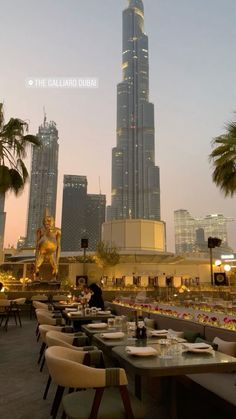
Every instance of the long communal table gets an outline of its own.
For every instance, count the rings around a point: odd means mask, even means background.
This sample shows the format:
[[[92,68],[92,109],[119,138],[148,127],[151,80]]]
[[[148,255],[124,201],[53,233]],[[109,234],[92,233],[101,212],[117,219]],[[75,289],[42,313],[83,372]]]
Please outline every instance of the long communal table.
[[[155,377],[160,379],[160,383],[163,378],[167,378],[171,394],[170,401],[170,414],[172,419],[177,418],[176,399],[176,382],[175,377],[190,374],[232,372],[236,370],[236,358],[230,356],[216,351],[214,351],[213,355],[205,353],[199,354],[184,352],[172,357],[171,359],[162,359],[157,356],[151,357],[138,357],[127,354],[124,346],[114,346],[112,349],[112,354],[127,371],[128,369],[135,379],[135,393],[138,398],[142,399],[143,380]],[[157,350],[159,345],[154,343],[150,345]]]
[[[64,310],[63,314],[64,318],[65,318],[68,325],[70,325],[72,324],[75,330],[80,330],[82,325],[85,324],[96,321],[102,321],[106,322],[108,318],[114,317],[114,315],[110,314],[102,314],[76,315],[69,313],[71,312],[65,312]]]
[[[213,350],[213,354],[203,353],[197,353],[181,352],[174,355],[169,359],[163,359],[158,356],[140,357],[131,355],[126,352],[126,346],[150,346],[154,348],[160,353],[160,345],[157,338],[150,338],[146,341],[142,343],[130,338],[126,335],[121,339],[105,339],[101,333],[96,333],[92,332],[93,342],[103,350],[107,354],[111,357],[134,377],[135,383],[135,395],[142,400],[144,384],[148,379],[156,378],[160,384],[158,388],[163,390],[163,382],[166,389],[166,382],[171,393],[170,402],[170,414],[173,419],[177,418],[176,407],[176,382],[175,377],[190,374],[232,372],[236,370],[236,358],[227,355]],[[90,329],[84,326],[82,330]]]

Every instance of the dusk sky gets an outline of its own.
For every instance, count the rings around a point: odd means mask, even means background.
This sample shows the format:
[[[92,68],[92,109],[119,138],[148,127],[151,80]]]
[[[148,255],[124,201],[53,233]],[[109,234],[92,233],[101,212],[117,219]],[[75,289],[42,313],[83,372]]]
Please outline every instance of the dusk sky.
[[[64,174],[86,175],[88,179],[88,193],[99,193],[99,175],[102,193],[107,194],[107,202],[110,203],[111,185],[111,151],[116,143],[116,84],[121,81],[122,11],[128,4],[127,0],[26,0],[0,0],[1,11],[0,42],[1,57],[0,102],[5,102],[5,120],[12,116],[27,120],[30,124],[30,132],[35,134],[43,120],[43,107],[46,108],[47,118],[56,122],[59,133],[59,175],[56,226],[61,227],[62,188]],[[198,217],[213,213],[219,213],[236,218],[235,199],[227,198],[216,188],[211,179],[211,168],[208,159],[211,149],[211,139],[223,133],[225,122],[236,117],[233,113],[236,109],[236,57],[235,53],[236,25],[236,0],[144,0],[145,14],[145,30],[149,37],[150,69],[150,101],[155,104],[156,135],[156,163],[160,166],[161,184],[161,219],[167,223],[167,246],[169,251],[174,251],[173,211],[180,208],[189,210],[192,215]],[[5,208],[7,215],[5,238],[5,246],[15,244],[19,236],[25,236],[29,188],[26,187],[21,197],[15,198],[13,194],[8,195]],[[31,89],[26,87],[25,80],[31,77],[96,77],[99,81],[99,89]],[[228,225],[229,245],[236,249],[236,221]]]

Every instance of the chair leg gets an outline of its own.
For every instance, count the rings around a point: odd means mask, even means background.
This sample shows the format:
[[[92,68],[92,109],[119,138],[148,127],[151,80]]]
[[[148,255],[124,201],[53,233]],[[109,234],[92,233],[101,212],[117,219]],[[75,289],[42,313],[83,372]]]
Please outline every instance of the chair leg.
[[[61,401],[64,391],[64,387],[60,386],[58,386],[57,389],[54,399],[52,407],[51,412],[52,419],[56,419],[57,414]]]
[[[120,386],[119,388],[123,403],[125,411],[125,415],[126,419],[135,419],[134,416],[131,405],[130,400],[129,394],[128,390],[126,386]]]
[[[51,376],[49,375],[45,390],[43,397],[44,400],[46,400],[49,389],[51,382]]]
[[[8,328],[9,314],[10,313],[7,313],[4,327],[6,332],[7,332]]]
[[[44,371],[43,370],[43,369],[45,362],[45,356],[43,356],[42,362],[40,368],[40,372]]]
[[[104,392],[105,387],[101,388],[96,388],[96,390],[93,402],[92,407],[90,414],[89,419],[97,419],[99,407],[100,407],[101,400]]]
[[[20,311],[18,308],[17,313],[20,326],[21,327],[22,327],[21,318]]]
[[[46,343],[43,342],[40,349],[39,355],[38,364],[40,364],[40,362],[44,353],[46,347]]]
[[[63,411],[61,418],[62,419],[66,419],[66,413]]]

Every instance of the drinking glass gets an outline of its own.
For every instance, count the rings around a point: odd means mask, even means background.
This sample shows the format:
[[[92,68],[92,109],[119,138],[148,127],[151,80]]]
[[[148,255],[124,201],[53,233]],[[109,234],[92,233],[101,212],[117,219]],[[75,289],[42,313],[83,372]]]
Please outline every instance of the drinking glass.
[[[171,341],[168,339],[160,339],[159,341],[160,349],[160,353],[159,358],[162,359],[172,359],[171,348]]]
[[[113,329],[115,325],[115,319],[113,318],[108,318],[107,323],[108,325],[108,329]]]
[[[91,312],[91,309],[89,308],[85,308],[84,312],[85,314],[85,316],[89,316]]]
[[[116,316],[115,319],[115,328],[118,330],[116,331],[121,331],[122,329],[122,317],[120,316]]]

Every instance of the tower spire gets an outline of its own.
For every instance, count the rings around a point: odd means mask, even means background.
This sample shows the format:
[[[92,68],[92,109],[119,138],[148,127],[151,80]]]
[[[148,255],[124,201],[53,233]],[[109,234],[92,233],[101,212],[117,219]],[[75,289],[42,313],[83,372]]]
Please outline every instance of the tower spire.
[[[45,107],[43,107],[44,121],[44,128],[46,124],[47,115],[46,114]]]
[[[138,8],[143,12],[144,10],[143,1],[141,0],[128,0],[129,4],[129,7],[134,7]]]

